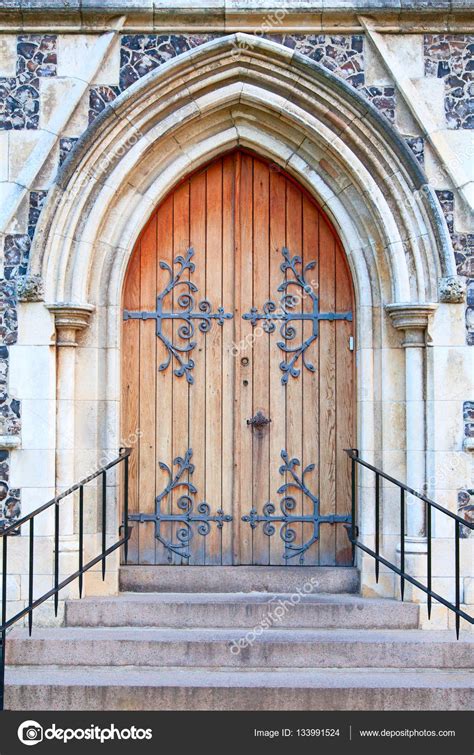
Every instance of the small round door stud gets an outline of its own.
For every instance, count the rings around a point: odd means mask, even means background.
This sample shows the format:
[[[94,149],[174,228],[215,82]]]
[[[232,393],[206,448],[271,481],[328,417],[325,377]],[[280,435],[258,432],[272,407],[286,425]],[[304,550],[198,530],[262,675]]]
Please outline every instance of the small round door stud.
[[[249,362],[249,361],[248,357],[245,357],[241,358],[241,365],[244,366],[248,366]]]

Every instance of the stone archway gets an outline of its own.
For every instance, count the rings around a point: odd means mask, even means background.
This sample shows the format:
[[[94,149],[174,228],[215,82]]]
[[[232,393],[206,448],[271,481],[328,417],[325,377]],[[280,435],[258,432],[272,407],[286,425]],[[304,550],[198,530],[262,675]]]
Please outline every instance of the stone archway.
[[[220,153],[238,146],[248,147],[285,169],[311,193],[331,219],[341,239],[354,280],[358,327],[358,445],[365,457],[382,459],[392,448],[409,450],[409,432],[390,437],[383,430],[383,402],[389,388],[381,376],[402,368],[419,397],[423,382],[423,334],[436,301],[439,279],[455,277],[455,263],[444,220],[419,164],[388,123],[356,92],[315,63],[274,43],[240,34],[214,40],[167,63],[132,86],[103,112],[78,144],[51,191],[31,253],[31,273],[43,276],[47,303],[69,305],[80,329],[89,312],[83,305],[96,308],[76,355],[102,405],[102,423],[95,429],[99,449],[115,448],[120,444],[118,414],[120,293],[130,254],[144,224],[165,194],[185,175]],[[400,362],[400,350],[393,349],[392,325],[384,313],[384,305],[397,304],[390,312],[396,326],[414,335],[410,357]],[[424,449],[417,448],[416,470],[424,478]],[[66,401],[75,399],[74,381],[68,383]]]

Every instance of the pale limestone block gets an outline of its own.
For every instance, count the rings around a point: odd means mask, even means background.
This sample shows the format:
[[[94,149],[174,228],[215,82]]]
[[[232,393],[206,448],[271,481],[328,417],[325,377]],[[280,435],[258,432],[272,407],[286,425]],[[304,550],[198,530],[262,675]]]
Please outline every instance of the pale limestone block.
[[[95,449],[97,445],[98,411],[98,402],[94,400],[80,400],[75,402],[75,410],[76,414],[75,425],[75,439],[74,448],[78,450],[81,449]]]
[[[41,130],[19,130],[11,133],[9,145],[9,177],[11,181],[17,180],[25,164],[30,158],[33,151],[41,138],[42,134]]]
[[[460,572],[467,577],[474,575],[474,537],[471,535],[470,537],[460,539]]]
[[[107,568],[105,580],[103,582],[101,573],[92,570],[87,572],[85,576],[84,586],[85,590],[85,595],[90,596],[114,595],[118,594],[119,587],[118,576],[119,578],[118,564],[112,565],[110,556],[107,560]]]
[[[474,605],[474,576],[464,577],[464,600],[467,602],[465,603]]]
[[[465,131],[460,131],[461,137],[456,136],[453,140],[451,133],[459,134],[456,130],[440,129],[431,134],[432,144],[442,154],[444,154],[453,148],[452,157],[450,160],[450,167],[456,181],[456,188],[461,187],[473,181],[474,162],[472,158],[472,136],[466,140],[464,134],[470,135],[469,130]],[[455,151],[457,147],[459,149],[459,153]]]
[[[78,400],[88,400],[99,397],[98,372],[100,362],[106,358],[105,349],[89,348],[83,348],[81,347],[76,349],[76,375],[87,375],[87,380],[76,380],[76,389],[75,398]]]
[[[51,590],[53,586],[53,578],[52,574],[37,574],[36,563],[35,564],[35,571],[33,579],[33,599],[38,599]],[[25,574],[21,576],[21,599],[27,601],[29,598],[29,574]]]
[[[55,460],[53,451],[49,450],[32,450],[23,449],[11,453],[10,480],[11,487],[21,487],[23,486],[43,488],[49,488],[54,484]]]
[[[17,50],[17,39],[16,35],[4,34],[0,34],[0,77],[5,77],[12,78],[16,76]]]
[[[460,623],[460,629],[461,633],[474,633],[474,625],[473,625],[461,618]],[[452,611],[448,611],[448,628],[454,632],[456,624],[455,625],[456,619],[455,615]],[[461,610],[472,616],[474,615],[474,604],[462,603],[460,606]]]
[[[8,169],[9,135],[9,131],[0,131],[0,182],[8,182]]]
[[[35,567],[35,574],[42,575],[51,575],[53,572],[54,556],[54,540],[49,537],[35,537],[34,561]],[[21,539],[23,541],[25,557],[20,566],[18,573],[22,575],[28,575],[28,550],[29,546],[28,527],[23,528]]]
[[[28,538],[23,534],[26,534],[26,528],[23,528],[21,537],[11,537],[9,540],[8,553],[8,570],[9,574],[20,575],[24,573],[28,567]]]
[[[54,487],[48,488],[36,488],[22,487],[21,492],[22,515],[27,515],[47,502],[53,499],[55,495],[55,491]],[[35,519],[35,535],[45,537],[54,536],[54,506],[51,507],[37,515]]]
[[[432,590],[438,594],[442,597],[454,604],[455,602],[455,581],[454,577],[435,577],[432,581]],[[461,602],[463,601],[463,597],[461,593]]]
[[[434,538],[432,541],[432,575],[435,577],[454,577],[455,573],[455,556],[454,537],[450,538]]]
[[[465,302],[460,303],[440,304],[434,313],[430,323],[430,335],[433,343],[437,346],[465,346]]]
[[[387,444],[394,446],[396,443],[404,445],[404,441],[406,430],[406,406],[405,402],[400,401],[398,402],[382,402],[382,417],[384,434]]]
[[[433,601],[430,618],[428,618],[427,604],[420,604],[420,628],[427,630],[446,630],[448,627],[448,609],[442,605]]]
[[[34,612],[34,626],[45,627],[58,627],[64,625],[65,605],[65,600],[63,600],[62,592],[59,594],[60,598],[58,605],[58,617],[55,616],[54,605],[53,599],[46,601],[37,608]]]
[[[424,154],[425,158],[424,163],[425,171],[429,182],[436,190],[445,189],[455,191],[452,181],[447,172],[445,167],[440,161],[437,155],[427,140],[425,140],[425,145]]]
[[[10,221],[5,227],[5,231],[10,234],[24,234],[27,232],[29,208],[29,197],[26,193],[17,205],[15,212]],[[3,195],[7,194],[10,195],[11,185],[6,183],[1,186],[4,190]],[[16,193],[15,187],[13,190]]]
[[[77,99],[77,92],[82,89],[83,83],[72,78],[62,78],[52,77],[40,79],[40,127],[56,134],[60,133],[61,128],[64,123],[64,119],[66,114],[69,110],[71,100],[73,101]]]
[[[54,336],[54,322],[50,313],[42,302],[30,302],[21,304],[18,308],[18,343],[24,345],[32,345],[36,346],[45,345],[50,345]]]
[[[403,100],[399,94],[396,101],[395,116],[395,122],[397,130],[403,135],[418,136],[422,135],[422,130],[404,100]]]
[[[22,429],[21,433],[22,443],[22,449],[30,450],[55,449],[55,430],[56,408],[54,399],[24,399],[22,402]]]
[[[472,393],[474,369],[474,352],[469,346],[459,347],[445,347],[437,346],[433,351],[432,357],[435,398],[457,399],[465,401]]]
[[[464,426],[462,420],[463,402],[459,400],[458,401],[438,400],[440,401],[426,401],[427,414],[432,417],[432,422],[435,428],[435,433],[428,433],[427,444],[428,450],[443,451],[458,451],[462,449],[464,434]]]
[[[393,80],[387,67],[382,60],[375,47],[367,37],[365,36],[364,53],[365,84],[368,86],[387,86],[393,84]],[[386,40],[389,35],[385,35]]]
[[[474,233],[474,216],[471,208],[461,194],[457,194],[455,203],[454,204],[454,227],[458,233]]]
[[[423,124],[429,131],[442,129],[446,129],[446,121],[444,105],[445,91],[445,80],[432,77],[424,77],[412,80],[413,85],[421,102],[423,102],[429,110],[431,118],[431,124]]]
[[[69,119],[65,128],[64,136],[79,138],[86,130],[89,124],[89,89],[87,89],[85,93],[80,97],[76,107]]]
[[[54,397],[55,387],[55,369],[54,348],[46,346],[35,346],[16,344],[10,350],[10,392],[20,399],[28,398],[35,399],[45,399]]]
[[[427,451],[427,457],[434,474],[434,480],[429,480],[430,487],[436,489],[435,498],[439,490],[449,490],[473,487],[473,473],[474,463],[471,455],[466,453],[461,450],[456,452],[442,451]]]
[[[12,601],[19,601],[21,598],[21,576],[17,574],[7,574],[6,594],[8,602]],[[1,579],[0,581],[0,600],[2,599],[3,593],[3,587]],[[9,544],[11,541],[10,537]]]
[[[110,86],[119,85],[120,81],[120,49],[121,45],[120,36],[117,34],[111,44],[105,59],[102,63],[97,74],[92,83],[96,86],[99,85],[108,85]]]
[[[424,60],[423,35],[419,34],[388,34],[383,36],[388,50],[399,62],[404,76],[410,79],[424,78]]]
[[[394,578],[393,573],[388,573],[380,574],[378,584],[375,578],[373,560],[371,560],[371,563],[368,569],[361,574],[361,597],[368,598],[393,597],[395,589]]]

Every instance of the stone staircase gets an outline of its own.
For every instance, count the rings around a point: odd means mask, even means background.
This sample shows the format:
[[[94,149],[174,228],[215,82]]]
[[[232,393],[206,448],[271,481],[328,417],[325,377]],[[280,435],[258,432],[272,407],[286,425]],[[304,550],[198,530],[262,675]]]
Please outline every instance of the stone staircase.
[[[418,605],[394,601],[359,597],[356,569],[235,567],[124,567],[121,572],[121,593],[117,596],[67,601],[63,628],[35,628],[31,639],[24,628],[13,629],[7,641],[6,708],[21,710],[210,710],[242,709],[261,710],[396,710],[419,709],[459,710],[473,708],[472,678],[468,671],[473,665],[473,637],[465,633],[457,642],[454,633],[418,630]]]

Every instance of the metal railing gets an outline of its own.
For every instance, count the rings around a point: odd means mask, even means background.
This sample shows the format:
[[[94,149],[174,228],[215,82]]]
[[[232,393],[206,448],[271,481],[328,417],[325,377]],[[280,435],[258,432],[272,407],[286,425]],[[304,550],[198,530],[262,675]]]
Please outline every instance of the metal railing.
[[[130,449],[121,449],[117,458],[27,515],[0,530],[0,537],[2,541],[2,575],[1,579],[2,591],[0,637],[0,710],[4,709],[5,663],[7,631],[16,623],[28,615],[28,632],[31,637],[33,622],[33,611],[50,598],[54,597],[54,614],[58,615],[59,591],[78,578],[78,595],[82,598],[83,586],[83,574],[101,561],[103,581],[106,574],[106,557],[123,546],[126,552],[131,533],[128,521],[128,489]],[[20,528],[25,525],[29,526],[28,569],[28,604],[7,620],[8,558],[8,537],[17,537],[20,533]],[[52,544],[54,555],[54,586],[38,598],[34,598],[35,525],[35,517],[54,506],[54,536]],[[78,569],[66,578],[59,581],[60,505],[62,501],[79,491],[78,506]],[[84,564],[84,489],[87,484],[101,477],[101,553]],[[119,538],[114,544],[107,547],[107,471],[122,463],[124,469],[123,486],[123,518],[119,530]]]
[[[381,563],[400,576],[400,587],[401,599],[404,599],[405,582],[409,582],[427,595],[427,612],[430,620],[433,599],[445,606],[455,614],[456,635],[459,640],[460,624],[461,618],[474,625],[474,618],[461,609],[460,543],[462,527],[474,530],[474,524],[467,521],[422,494],[360,458],[357,449],[344,449],[351,460],[351,477],[352,523],[346,527],[352,546],[354,563],[355,559],[355,549],[358,548],[375,559],[375,577],[378,584]],[[454,604],[432,590],[432,512],[433,508],[452,519],[454,524],[455,600]],[[426,514],[427,566],[427,583],[426,585],[405,572],[405,534],[406,497],[407,493],[424,502]],[[400,523],[400,566],[394,564],[380,554],[380,482],[381,478],[395,485],[400,491],[399,519]],[[363,466],[375,474],[375,551],[358,540],[359,533],[356,524],[357,465]]]

